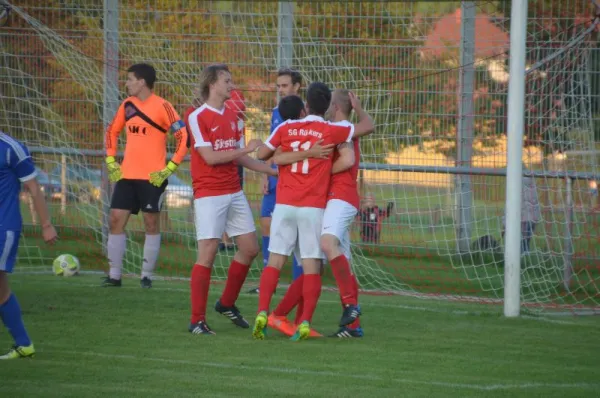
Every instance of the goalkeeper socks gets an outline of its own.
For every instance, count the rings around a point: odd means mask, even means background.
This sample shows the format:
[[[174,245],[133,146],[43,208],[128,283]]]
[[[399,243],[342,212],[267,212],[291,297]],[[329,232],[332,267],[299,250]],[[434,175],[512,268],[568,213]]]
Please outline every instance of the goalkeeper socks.
[[[331,268],[338,287],[341,299],[343,305],[357,305],[357,300],[354,294],[354,290],[350,265],[346,257],[342,254],[330,260]]]
[[[358,282],[355,275],[353,274],[352,273],[352,278],[354,295],[358,302],[358,291],[359,287]],[[349,325],[348,324],[348,328],[353,329],[355,329],[361,327],[360,320],[360,318],[357,318],[356,320]]]
[[[190,283],[191,295],[191,323],[194,324],[205,320],[206,310],[212,269],[199,264],[195,264],[192,270]]]
[[[262,247],[263,263],[264,267],[266,267],[268,263],[269,255],[269,251],[268,249],[270,241],[270,236],[262,236]]]
[[[143,260],[141,278],[147,277],[151,279],[155,268],[160,249],[161,235],[159,234],[152,235],[146,234],[143,252]]]
[[[283,298],[274,311],[273,314],[277,316],[287,316],[302,300],[302,294],[304,277],[302,274],[299,278],[294,280],[287,290]]]
[[[306,275],[305,273],[304,277],[303,292],[303,297],[304,305],[302,315],[299,321],[305,321],[312,322],[312,317],[316,308],[319,297],[320,297],[322,284],[321,276],[318,274],[312,274]]]
[[[220,299],[221,304],[226,307],[230,307],[234,305],[237,299],[248,274],[250,266],[238,262],[233,260],[229,268],[228,275],[225,288]]]
[[[301,264],[299,264],[297,260],[295,255],[294,254],[293,259],[292,272],[293,280],[295,280],[300,277],[303,273],[303,269]]]
[[[110,269],[109,272],[109,276],[111,279],[120,280],[121,278],[122,267],[123,257],[125,253],[126,247],[126,234],[109,234],[108,238],[107,247],[109,265]]]
[[[32,344],[23,323],[21,310],[19,304],[15,295],[12,292],[11,294],[6,302],[0,305],[0,318],[13,338],[17,346],[28,346]]]
[[[264,311],[268,312],[269,310],[271,300],[273,295],[275,291],[279,280],[280,272],[277,268],[271,267],[265,267],[261,275],[259,289],[259,303],[258,312]]]

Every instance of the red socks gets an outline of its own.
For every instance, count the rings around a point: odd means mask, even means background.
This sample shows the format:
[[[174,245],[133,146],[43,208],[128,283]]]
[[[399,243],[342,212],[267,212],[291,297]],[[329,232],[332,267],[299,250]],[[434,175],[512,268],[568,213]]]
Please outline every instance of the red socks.
[[[297,325],[301,322],[302,314],[303,316],[304,302],[303,297],[301,296],[298,302],[294,324]]]
[[[330,261],[332,271],[337,284],[342,302],[345,305],[357,305],[357,298],[354,292],[354,287],[353,276],[351,272],[350,265],[347,259],[344,255],[340,255]]]
[[[303,283],[304,279],[304,275],[302,275],[295,280],[294,280],[287,290],[284,296],[279,304],[274,311],[273,314],[277,316],[287,316],[293,309],[295,307],[301,303],[302,299]]]
[[[191,293],[191,323],[194,324],[201,321],[205,321],[206,309],[211,277],[211,268],[205,267],[199,264],[195,264],[192,270],[190,283]]]
[[[259,301],[258,312],[264,311],[269,312],[270,303],[273,295],[276,289],[278,283],[280,272],[279,270],[273,267],[268,266],[264,268],[264,269],[261,275],[259,289]]]
[[[312,322],[312,317],[316,308],[319,297],[320,297],[322,284],[321,277],[319,274],[304,274],[303,295],[303,300],[304,304],[301,318],[299,320],[300,322],[305,321]]]
[[[358,291],[359,287],[358,282],[355,275],[353,274],[350,276],[352,277],[352,281],[354,297],[358,300]],[[347,326],[350,327],[348,328],[355,329],[361,326],[360,323],[360,318],[357,318],[354,322]]]
[[[221,304],[226,307],[230,307],[234,305],[238,297],[247,276],[250,267],[234,260],[233,260],[229,268],[226,284],[220,299]]]

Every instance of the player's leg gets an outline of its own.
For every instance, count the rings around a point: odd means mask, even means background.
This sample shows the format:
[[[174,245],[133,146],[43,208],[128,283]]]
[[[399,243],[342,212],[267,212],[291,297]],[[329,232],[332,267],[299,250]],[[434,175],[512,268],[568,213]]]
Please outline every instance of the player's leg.
[[[264,195],[261,203],[261,207],[260,222],[262,237],[262,247],[263,267],[266,267],[269,257],[270,230],[271,228],[272,214],[274,210],[276,197],[274,192]],[[249,291],[249,293],[258,293],[260,288],[254,288]]]
[[[360,317],[358,317],[351,323],[345,326],[341,326],[335,333],[328,337],[347,338],[358,338],[363,337],[364,333],[361,326]],[[350,230],[348,229],[340,241],[341,250],[344,256],[352,263],[351,250]],[[353,293],[358,302],[359,294],[359,284],[355,273],[353,270],[351,277]],[[343,302],[342,303],[342,308],[346,308]]]
[[[303,309],[302,314],[299,320],[301,321],[292,339],[295,341],[308,338],[310,334],[310,324],[320,296],[322,287],[321,270],[323,254],[320,247],[320,237],[321,233],[324,209],[312,208],[305,207],[298,210],[297,218],[300,254],[304,273],[303,290]]]
[[[332,268],[332,272],[336,281],[344,308],[344,311],[339,326],[345,326],[355,321],[360,315],[360,311],[354,291],[352,275],[349,260],[342,251],[341,243],[350,227],[350,226],[356,215],[357,210],[345,201],[333,199],[328,202],[324,215],[320,241],[321,247]]]
[[[256,236],[254,221],[251,209],[244,193],[241,191],[232,195],[231,204],[228,211],[225,230],[227,235],[235,239],[238,250],[235,254],[228,271],[228,275],[225,287],[221,296],[215,306],[215,310],[227,317],[238,327],[248,328],[249,324],[244,318],[235,304],[238,298],[239,294],[248,274],[250,267],[258,254],[259,248]]]
[[[259,287],[259,300],[258,309],[253,331],[253,337],[256,339],[263,339],[268,320],[267,315],[269,311],[271,300],[278,283],[281,270],[294,248],[298,234],[296,215],[297,208],[285,205],[276,205],[273,214],[270,244],[269,245],[269,260],[261,275]]]
[[[194,334],[215,334],[206,323],[206,311],[212,268],[218,249],[219,241],[224,231],[229,207],[231,200],[231,195],[216,196],[194,199],[196,237],[198,245],[197,257],[191,273],[190,287],[191,291],[190,297],[191,301],[191,317],[189,331]]]
[[[297,326],[296,322],[292,323],[286,316],[296,307],[296,317],[299,318],[303,310],[303,304],[302,295],[304,276],[302,275],[298,278],[294,279],[286,291],[280,302],[272,313],[268,317],[268,326],[286,335],[291,336],[294,334]],[[293,254],[295,258],[300,258],[298,243],[296,243]]]
[[[35,350],[23,323],[21,310],[17,298],[10,290],[8,278],[8,274],[11,273],[16,261],[16,257],[20,233],[19,231],[2,231],[0,234],[0,318],[10,333],[14,340],[14,346],[7,354],[0,356],[0,360],[5,359],[13,359],[34,356]]]
[[[127,237],[125,233],[125,228],[131,214],[136,214],[139,210],[139,205],[132,180],[123,179],[118,181],[115,185],[111,201],[109,216],[109,234],[107,244],[107,255],[109,263],[109,275],[103,280],[103,286],[110,287],[117,287],[121,286],[121,278],[123,259],[125,253]]]
[[[140,283],[142,288],[151,288],[152,284],[152,279],[157,260],[159,255],[161,242],[160,225],[160,212],[162,207],[164,195],[168,182],[166,180],[159,188],[146,181],[137,181],[137,193],[140,200],[140,206],[143,216],[145,231],[145,241],[143,251],[143,257],[141,278]]]

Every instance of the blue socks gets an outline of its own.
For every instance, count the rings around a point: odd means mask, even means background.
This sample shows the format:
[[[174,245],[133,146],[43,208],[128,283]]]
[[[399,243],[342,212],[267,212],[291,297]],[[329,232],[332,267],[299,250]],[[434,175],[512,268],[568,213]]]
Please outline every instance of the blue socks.
[[[31,341],[24,326],[22,318],[20,306],[15,295],[11,293],[10,297],[4,304],[0,305],[0,318],[15,341],[16,346],[27,346],[31,345]]]
[[[262,247],[263,263],[265,268],[268,262],[269,254],[268,248],[270,240],[270,236],[262,236]],[[298,264],[296,257],[292,255],[293,260],[293,264],[292,269],[293,280],[295,280],[303,274],[303,270],[301,264]]]
[[[293,261],[292,272],[293,280],[295,280],[301,276],[302,274],[303,276],[303,269],[301,264],[298,264],[297,260],[295,256],[293,256]]]
[[[270,239],[270,237],[268,236],[262,236],[262,246],[263,262],[264,266],[266,266],[268,262],[269,254],[269,250],[268,250]]]

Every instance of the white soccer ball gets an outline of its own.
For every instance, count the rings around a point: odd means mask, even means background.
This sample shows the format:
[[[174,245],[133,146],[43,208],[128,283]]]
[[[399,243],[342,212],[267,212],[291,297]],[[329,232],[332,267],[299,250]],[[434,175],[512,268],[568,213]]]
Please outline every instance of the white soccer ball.
[[[70,277],[79,273],[80,265],[79,260],[75,256],[68,254],[62,254],[56,258],[53,262],[53,271],[56,276]]]

